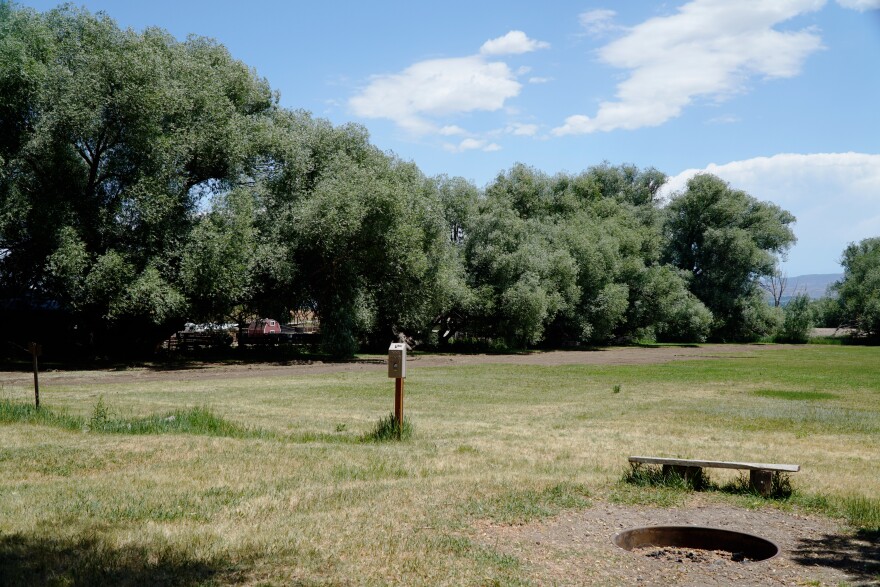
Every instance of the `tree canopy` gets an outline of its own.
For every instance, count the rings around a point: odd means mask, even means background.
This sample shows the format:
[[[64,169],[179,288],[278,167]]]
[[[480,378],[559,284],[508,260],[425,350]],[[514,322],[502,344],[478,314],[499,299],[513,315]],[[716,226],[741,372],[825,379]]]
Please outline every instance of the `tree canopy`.
[[[664,260],[690,275],[691,290],[714,315],[712,333],[715,338],[739,340],[772,333],[776,326],[776,317],[762,297],[759,282],[760,278],[774,275],[779,258],[796,240],[790,225],[795,221],[794,216],[772,203],[760,202],[743,191],[734,189],[717,177],[707,174],[700,174],[691,179],[682,193],[674,195],[666,209]]]
[[[857,333],[873,340],[880,339],[880,237],[873,237],[851,244],[843,251],[841,262],[844,268],[844,278],[833,287],[838,294],[841,314],[844,323],[856,329]]]
[[[222,204],[212,202],[213,196],[230,191],[251,173],[261,121],[277,108],[268,84],[212,40],[193,37],[181,43],[156,28],[139,33],[119,29],[110,18],[67,7],[40,14],[5,6],[0,15],[0,81],[4,94],[0,125],[4,129],[1,150],[3,173],[0,177],[0,246],[5,252],[0,263],[2,296],[60,305],[76,313],[79,323],[94,336],[108,335],[119,329],[145,331],[174,323],[191,310],[185,291],[200,287],[211,268],[203,265],[209,240],[227,227],[220,222]],[[201,218],[200,207],[217,206],[213,218]]]
[[[326,351],[346,356],[365,346],[379,348],[401,332],[426,342],[476,340],[516,347],[656,340],[746,339],[766,334],[778,316],[760,300],[757,280],[773,273],[778,259],[793,242],[792,215],[707,175],[697,176],[664,207],[657,194],[666,176],[656,169],[603,163],[580,172],[549,175],[521,163],[501,173],[483,189],[459,177],[426,177],[415,164],[374,147],[365,128],[352,124],[335,126],[306,112],[282,108],[268,83],[213,40],[193,36],[181,42],[160,29],[122,30],[108,17],[67,6],[42,14],[0,2],[0,306],[11,332],[25,332],[35,317],[47,319],[40,331],[93,353],[148,348],[187,321],[240,322],[267,315],[286,321],[291,311],[308,310],[319,318]]]

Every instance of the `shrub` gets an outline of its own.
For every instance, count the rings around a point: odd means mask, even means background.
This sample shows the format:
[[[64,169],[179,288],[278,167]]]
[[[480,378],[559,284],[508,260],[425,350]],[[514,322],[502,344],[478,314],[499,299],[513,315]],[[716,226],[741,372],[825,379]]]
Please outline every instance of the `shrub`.
[[[805,294],[799,294],[788,302],[784,309],[784,317],[782,326],[776,338],[779,342],[801,343],[807,343],[814,325],[814,318],[809,297]]]

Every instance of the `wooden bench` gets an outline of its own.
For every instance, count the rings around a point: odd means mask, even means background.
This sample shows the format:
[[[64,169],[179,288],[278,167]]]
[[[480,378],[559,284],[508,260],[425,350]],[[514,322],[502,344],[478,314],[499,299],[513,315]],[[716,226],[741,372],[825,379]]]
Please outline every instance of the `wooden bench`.
[[[663,474],[674,472],[687,480],[699,480],[702,475],[702,468],[722,468],[744,470],[750,470],[750,486],[764,496],[769,495],[772,489],[772,477],[774,472],[794,473],[799,471],[800,466],[793,464],[778,464],[719,461],[640,456],[630,456],[628,462],[633,463],[663,465]]]

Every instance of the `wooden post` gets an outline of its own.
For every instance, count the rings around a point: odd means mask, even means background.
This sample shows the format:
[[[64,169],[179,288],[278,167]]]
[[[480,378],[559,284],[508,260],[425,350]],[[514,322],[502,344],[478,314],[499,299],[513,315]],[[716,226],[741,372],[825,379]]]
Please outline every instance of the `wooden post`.
[[[39,390],[38,367],[38,357],[41,353],[41,345],[31,342],[29,346],[29,349],[32,355],[33,363],[34,384],[35,400],[35,405],[36,409],[39,409]]]
[[[402,436],[403,424],[403,408],[404,386],[404,379],[399,377],[395,379],[395,418],[397,426],[397,436],[399,440]]]
[[[756,491],[761,495],[768,498],[772,492],[772,484],[773,472],[768,470],[750,470],[750,487]]]

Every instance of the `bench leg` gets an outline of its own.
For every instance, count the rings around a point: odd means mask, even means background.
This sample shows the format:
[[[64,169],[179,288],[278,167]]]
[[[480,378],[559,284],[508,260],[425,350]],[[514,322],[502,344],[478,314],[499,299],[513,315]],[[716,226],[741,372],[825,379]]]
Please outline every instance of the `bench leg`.
[[[703,484],[703,479],[702,468],[697,466],[663,465],[662,471],[664,476],[668,476],[672,473],[674,473],[689,483],[695,488],[700,488]]]
[[[772,488],[772,482],[773,472],[766,470],[750,470],[750,487],[756,491],[762,496],[767,497],[771,494]]]

